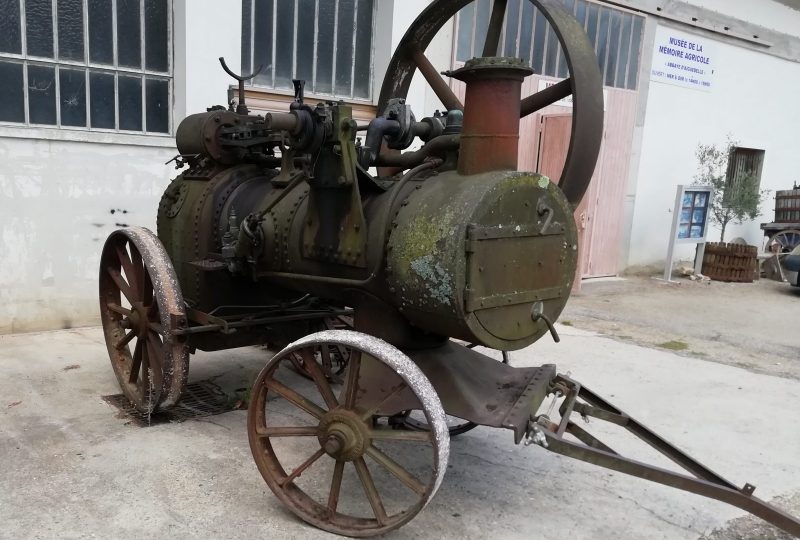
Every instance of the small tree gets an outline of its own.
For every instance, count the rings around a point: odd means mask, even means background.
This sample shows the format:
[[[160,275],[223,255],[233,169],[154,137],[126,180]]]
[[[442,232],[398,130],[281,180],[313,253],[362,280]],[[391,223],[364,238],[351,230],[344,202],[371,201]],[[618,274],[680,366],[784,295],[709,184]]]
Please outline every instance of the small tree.
[[[749,171],[729,180],[727,175],[729,159],[738,143],[728,136],[724,145],[708,144],[698,144],[695,154],[699,165],[698,171],[694,178],[696,185],[711,185],[714,189],[709,205],[709,214],[710,220],[721,227],[720,243],[724,241],[726,229],[729,223],[740,224],[746,219],[753,220],[760,215],[760,205],[767,198],[768,190],[761,190],[758,177]]]

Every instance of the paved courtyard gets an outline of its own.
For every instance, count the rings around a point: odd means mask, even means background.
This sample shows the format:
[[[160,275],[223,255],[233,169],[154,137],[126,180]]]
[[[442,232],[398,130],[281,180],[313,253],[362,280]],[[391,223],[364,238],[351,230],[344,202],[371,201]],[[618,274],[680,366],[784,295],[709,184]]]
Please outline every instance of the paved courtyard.
[[[260,536],[283,538],[319,538],[331,536],[305,525],[282,506],[263,482],[252,460],[245,430],[245,410],[179,423],[137,427],[100,397],[118,392],[99,328],[83,328],[46,333],[0,336],[0,457],[0,538],[127,538],[131,536],[237,538]],[[445,481],[430,506],[390,538],[647,538],[684,539],[713,538],[788,538],[736,508],[554,455],[539,447],[514,446],[511,432],[480,428],[452,440],[452,451]],[[512,353],[512,365],[527,366],[552,362],[740,486],[747,482],[757,485],[756,495],[800,514],[800,425],[797,421],[800,381],[794,378],[721,363],[568,326],[559,326],[563,341],[557,345],[548,338],[525,350]],[[264,349],[247,348],[218,353],[200,353],[192,357],[191,380],[211,380],[228,394],[248,385],[270,356]],[[620,435],[610,439],[611,447],[642,459],[653,459],[651,450]],[[615,434],[594,421],[587,427],[604,435]]]

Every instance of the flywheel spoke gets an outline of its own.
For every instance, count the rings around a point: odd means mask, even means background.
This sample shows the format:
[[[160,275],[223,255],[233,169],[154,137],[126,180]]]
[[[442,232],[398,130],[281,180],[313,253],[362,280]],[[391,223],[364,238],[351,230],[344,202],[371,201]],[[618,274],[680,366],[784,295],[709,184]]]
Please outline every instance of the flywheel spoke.
[[[419,70],[446,109],[451,110],[463,110],[463,105],[444,79],[439,74],[436,69],[427,58],[422,50],[415,48],[413,52],[413,59]]]
[[[492,57],[497,56],[498,48],[507,6],[507,0],[494,0],[482,56],[485,57]]]
[[[271,377],[263,379],[265,386],[285,399],[318,419],[322,417],[325,413],[323,409],[300,394]]]
[[[421,482],[411,473],[390,457],[373,445],[366,449],[366,454],[384,467],[406,486],[419,495],[424,495],[427,489],[425,485]]]
[[[328,501],[327,508],[329,515],[333,515],[336,511],[338,504],[345,462],[343,461],[337,460],[335,464]]]
[[[553,85],[531,95],[523,99],[520,104],[520,117],[522,118],[553,104],[560,100],[565,98],[572,94],[572,78],[567,78]]]
[[[302,356],[304,365],[307,371],[311,376],[319,390],[328,407],[332,409],[340,405],[327,379],[323,373],[313,354],[308,348],[303,348],[300,352]]]
[[[325,453],[324,449],[320,448],[320,449],[288,475],[288,476],[283,479],[278,482],[283,486],[291,482],[298,477],[315,462]]]
[[[363,457],[359,457],[353,462],[364,489],[366,495],[372,508],[377,521],[382,525],[386,523],[388,518],[384,507],[370,472]]]

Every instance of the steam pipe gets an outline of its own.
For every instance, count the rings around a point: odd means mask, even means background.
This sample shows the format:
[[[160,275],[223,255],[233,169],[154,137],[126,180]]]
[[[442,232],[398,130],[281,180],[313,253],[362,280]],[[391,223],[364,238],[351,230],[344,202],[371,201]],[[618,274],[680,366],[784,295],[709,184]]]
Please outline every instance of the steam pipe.
[[[453,135],[442,135],[433,139],[418,150],[401,154],[386,154],[377,156],[374,165],[380,166],[409,168],[424,162],[427,157],[434,155],[440,155],[448,151],[458,150],[460,145],[460,135],[455,134]]]

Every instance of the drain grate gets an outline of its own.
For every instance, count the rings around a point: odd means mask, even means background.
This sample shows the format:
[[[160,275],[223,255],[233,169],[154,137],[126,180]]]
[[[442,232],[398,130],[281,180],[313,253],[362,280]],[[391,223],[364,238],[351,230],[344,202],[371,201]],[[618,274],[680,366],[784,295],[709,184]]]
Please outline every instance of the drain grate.
[[[166,411],[160,411],[149,415],[136,410],[124,394],[118,394],[101,397],[105,401],[120,410],[122,418],[130,419],[134,425],[142,427],[166,423],[179,423],[191,419],[211,416],[228,412],[236,408],[236,400],[231,398],[221,391],[219,387],[208,381],[198,381],[187,385],[180,402],[174,407]]]

